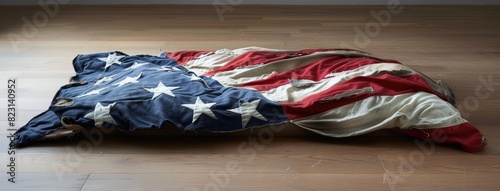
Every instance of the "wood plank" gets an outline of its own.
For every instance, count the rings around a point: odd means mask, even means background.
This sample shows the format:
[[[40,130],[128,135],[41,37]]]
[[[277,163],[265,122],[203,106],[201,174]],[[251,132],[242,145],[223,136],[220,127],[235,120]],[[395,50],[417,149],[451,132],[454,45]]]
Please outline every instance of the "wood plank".
[[[289,173],[281,174],[269,174],[265,173],[253,174],[236,174],[232,175],[224,172],[213,171],[212,176],[210,173],[202,174],[157,174],[153,175],[149,174],[92,174],[85,185],[81,190],[104,190],[111,189],[114,185],[121,189],[169,190],[183,190],[187,191],[202,190],[333,190],[351,190],[366,189],[369,184],[369,190],[383,190],[389,188],[382,184],[382,175],[366,174],[354,174],[350,175],[340,174],[313,174],[309,175]],[[356,184],[354,180],[363,180]],[[229,176],[229,180],[224,179]]]
[[[387,173],[423,173],[427,174],[431,173],[442,174],[497,174],[500,172],[500,156],[496,155],[455,155],[453,156],[433,155],[433,152],[429,152],[425,150],[415,150],[405,155],[378,155],[379,158],[383,165]]]
[[[53,190],[72,191],[76,191],[81,190],[85,182],[89,176],[89,174],[68,173],[62,174],[59,176],[55,176],[54,173],[16,173],[15,183],[8,182],[7,179],[11,177],[7,173],[2,173],[2,178],[0,182],[0,187],[4,190]]]
[[[32,154],[16,153],[17,168],[17,172],[22,173],[26,172],[83,173],[162,173],[183,174],[197,172],[207,173],[212,170],[224,170],[227,164],[235,163],[241,166],[243,174],[255,173],[259,171],[272,174],[277,173],[293,172],[303,174],[326,173],[341,173],[354,174],[362,172],[367,173],[381,173],[384,171],[376,156],[372,155],[339,155],[327,153],[318,153],[289,155],[281,154],[260,154],[256,151],[249,148],[244,147],[245,151],[231,154],[206,154],[204,151],[193,148],[192,154],[152,154],[148,155],[138,154],[87,154],[69,149],[65,153],[49,154]],[[1,161],[8,161],[7,154],[0,154]]]
[[[150,132],[147,136],[130,134],[125,135],[121,134],[103,134],[103,139],[99,142],[97,138],[95,144],[93,144],[91,154],[189,154],[196,151],[199,154],[238,154],[238,148],[240,144],[244,144],[249,142],[249,136],[252,135],[251,139],[256,139],[263,149],[258,152],[260,154],[274,154],[293,155],[307,153],[332,153],[352,155],[400,155],[407,156],[410,152],[420,150],[420,148],[415,142],[416,139],[386,131],[383,131],[361,136],[348,138],[338,139],[325,137],[313,134],[307,131],[299,129],[292,129],[284,135],[277,134],[271,141],[264,144],[259,140],[255,133],[245,132],[215,136],[211,134],[198,135],[194,134],[184,134],[171,130],[169,135],[162,134],[154,137]],[[82,144],[86,144],[90,140],[84,136],[70,140],[63,139],[58,141],[44,141],[25,148],[19,148],[17,152],[29,154],[42,153],[66,153],[68,148],[76,151]],[[457,156],[465,154],[457,146],[445,144],[435,144],[432,155],[445,156]],[[480,156],[487,155],[496,155],[500,154],[500,148],[498,147],[500,139],[496,138],[489,138],[487,146],[476,154]],[[8,146],[9,142],[5,134],[0,134],[0,149],[6,150]]]
[[[219,172],[215,171],[213,175],[207,174],[109,174],[91,174],[82,190],[103,190],[116,189],[133,190],[137,189],[142,190],[186,190],[184,191],[202,190],[302,190],[414,190],[496,190],[498,186],[495,175],[487,174],[486,175],[476,174],[459,175],[455,174],[420,174],[400,175],[398,181],[390,182],[389,175],[377,174],[279,174],[238,174],[232,175],[228,173]],[[224,179],[227,177],[231,178],[228,180]]]

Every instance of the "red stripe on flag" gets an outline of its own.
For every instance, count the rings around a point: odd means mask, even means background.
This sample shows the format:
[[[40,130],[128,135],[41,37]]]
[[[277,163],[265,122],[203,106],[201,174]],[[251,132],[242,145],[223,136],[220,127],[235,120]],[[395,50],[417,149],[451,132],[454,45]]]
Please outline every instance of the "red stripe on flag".
[[[277,52],[263,51],[252,51],[246,52],[234,58],[222,67],[212,71],[205,73],[205,75],[210,76],[214,75],[221,72],[233,70],[240,67],[264,64],[284,59],[302,56],[318,52],[330,51],[334,49],[304,49],[306,50],[292,51],[281,51]]]
[[[396,76],[389,74],[383,74],[379,76],[362,76],[351,79],[335,85],[324,91],[311,95],[300,101],[292,103],[284,102],[281,103],[283,107],[284,111],[288,118],[292,120],[314,115],[345,105],[364,99],[371,96],[391,96],[408,93],[412,93],[422,91],[437,95],[437,96],[446,101],[445,97],[440,95],[431,88],[426,82],[426,81],[416,74],[407,76]],[[333,100],[326,102],[320,101],[348,91],[366,88],[367,87],[372,87],[374,91],[371,93],[354,95],[337,100]]]
[[[458,144],[462,150],[469,152],[475,152],[480,150],[487,144],[482,133],[480,133],[478,129],[468,122],[454,126],[435,129],[417,129],[413,128],[411,129],[407,129],[393,128],[394,131],[407,135],[421,139],[433,141],[435,143],[439,143]],[[427,144],[423,146],[428,146]]]
[[[288,53],[278,52],[271,52],[255,51],[251,51],[242,54],[234,58],[226,64],[223,66],[215,70],[205,73],[205,75],[210,76],[214,75],[220,72],[231,70],[241,67],[268,63],[271,62],[287,58],[290,56]]]
[[[284,72],[272,75],[265,79],[257,80],[246,83],[241,85],[240,87],[244,87],[251,88],[261,91],[272,89],[283,85],[288,84],[290,79],[306,79],[316,81],[320,81],[327,75],[331,73],[341,72],[351,70],[353,70],[366,65],[379,63],[382,62],[389,62],[398,63],[391,60],[383,60],[368,58],[350,58],[343,56],[333,56],[328,58],[322,59],[300,67]]]
[[[200,56],[207,53],[214,52],[212,51],[179,51],[175,52],[166,52],[166,53],[168,57],[173,59],[176,60],[179,65],[184,65],[188,62],[195,59]]]

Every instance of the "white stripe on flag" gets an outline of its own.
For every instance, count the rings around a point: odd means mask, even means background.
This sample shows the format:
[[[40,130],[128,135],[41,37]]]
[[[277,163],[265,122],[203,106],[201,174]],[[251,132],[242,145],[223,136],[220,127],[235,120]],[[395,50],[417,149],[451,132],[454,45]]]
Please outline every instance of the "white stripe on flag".
[[[219,68],[223,66],[236,57],[247,52],[255,51],[281,52],[285,50],[272,49],[268,49],[259,47],[247,47],[233,50],[225,49],[220,49],[212,53],[207,54],[201,56],[196,59],[188,61],[184,66],[184,67],[198,75],[202,75],[208,72]]]
[[[415,74],[415,71],[406,66],[400,64],[390,63],[376,63],[378,64],[373,64],[362,66],[353,70],[343,71],[345,72],[334,73],[327,75],[328,78],[323,79],[317,83],[311,85],[304,88],[300,88],[296,87],[292,84],[286,84],[270,90],[262,91],[261,92],[265,97],[271,100],[281,102],[297,102],[302,100],[309,96],[323,91],[328,89],[337,84],[359,76],[368,76],[375,75],[381,72],[394,72],[401,73],[405,75],[410,75]]]
[[[353,51],[337,50],[339,51],[334,51],[316,52],[309,55],[298,57],[289,58],[276,61],[265,64],[260,64],[249,66],[242,66],[233,70],[225,71],[216,74],[211,77],[219,81],[225,86],[229,86],[236,87],[244,83],[255,80],[263,79],[263,77],[267,77],[275,73],[288,71],[311,63],[316,61],[338,55],[342,56],[361,57],[372,57],[371,55],[367,54],[357,51]]]
[[[207,54],[200,56],[196,59],[190,60],[183,66],[187,69],[193,72],[197,75],[202,75],[207,72],[221,67],[231,60],[236,56],[231,50],[227,49],[221,49],[216,51],[212,54]]]
[[[413,127],[422,129],[429,128],[440,128],[458,125],[467,122],[452,105],[444,101],[435,95],[424,92],[411,93],[392,96],[374,96],[336,108],[327,111],[319,114],[291,121],[294,124],[322,135],[333,137],[348,137],[368,133],[377,130],[398,127],[404,129]]]

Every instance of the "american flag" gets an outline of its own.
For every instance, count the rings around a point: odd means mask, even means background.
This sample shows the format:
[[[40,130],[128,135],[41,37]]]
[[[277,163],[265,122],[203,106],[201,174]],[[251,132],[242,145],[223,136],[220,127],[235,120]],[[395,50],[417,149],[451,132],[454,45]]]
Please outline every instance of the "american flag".
[[[381,129],[393,129],[418,138],[429,139],[428,135],[435,131],[446,132],[448,136],[444,142],[458,144],[466,151],[476,151],[485,145],[483,136],[477,129],[464,119],[453,105],[454,99],[451,90],[441,83],[436,83],[424,75],[394,60],[380,59],[361,51],[342,49],[311,49],[292,51],[248,47],[234,50],[224,49],[213,51],[188,51],[166,52],[158,56],[146,55],[130,56],[119,51],[93,54],[78,55],[73,62],[76,74],[67,85],[60,88],[48,110],[34,118],[17,132],[16,145],[26,145],[62,128],[75,130],[95,128],[118,128],[125,131],[146,128],[159,128],[172,124],[184,131],[194,131],[229,132],[252,128],[290,123],[323,135],[334,137],[345,137],[363,134]]]

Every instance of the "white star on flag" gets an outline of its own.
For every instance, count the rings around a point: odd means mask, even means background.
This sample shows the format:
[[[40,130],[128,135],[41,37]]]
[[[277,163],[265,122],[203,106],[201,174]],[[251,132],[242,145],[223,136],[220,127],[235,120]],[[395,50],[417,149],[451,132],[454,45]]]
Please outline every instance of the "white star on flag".
[[[95,107],[95,110],[92,112],[85,115],[84,117],[89,119],[93,119],[95,122],[95,126],[98,127],[102,127],[103,123],[106,122],[114,125],[118,125],[117,124],[110,114],[110,110],[116,103],[109,104],[108,106],[104,106],[99,102],[98,102]]]
[[[207,83],[201,78],[195,74],[191,74],[191,76],[183,75],[190,78],[190,81],[200,81],[205,87],[209,87]]]
[[[82,97],[92,95],[100,94],[100,90],[101,91],[105,89],[107,88],[99,88],[101,89],[97,89],[81,95],[77,96],[78,97]]]
[[[199,98],[201,97],[197,97],[195,104],[182,104],[182,106],[186,107],[193,110],[193,118],[192,122],[194,122],[202,115],[200,114],[205,114],[215,119],[217,119],[217,118],[210,108],[211,107],[217,103],[213,102],[215,103],[205,103]]]
[[[263,121],[267,121],[268,120],[257,111],[257,108],[261,100],[262,99],[258,99],[250,102],[244,102],[239,104],[241,105],[237,108],[227,110],[236,113],[241,114],[242,118],[242,128],[245,128],[249,121],[251,117],[253,117],[259,119]]]
[[[122,86],[129,83],[139,83],[138,79],[141,77],[142,73],[141,72],[138,76],[134,77],[125,77],[127,78],[117,83],[113,84],[114,85],[118,85],[118,87]]]
[[[126,70],[132,70],[140,67],[149,63],[141,63],[133,62],[135,63],[131,66],[125,69]]]
[[[122,58],[126,56],[117,56],[116,53],[109,53],[107,57],[101,58],[97,58],[100,60],[106,62],[106,64],[104,68],[106,69],[112,65],[112,64],[116,64],[121,65],[122,63],[123,62],[118,61]]]
[[[178,88],[180,87],[167,87],[161,82],[159,82],[158,86],[155,88],[143,88],[146,90],[150,92],[154,93],[152,99],[154,99],[159,96],[159,95],[164,94],[174,97],[176,97],[175,96],[172,91],[173,90]]]
[[[203,79],[199,77],[194,74],[190,74],[192,75],[188,77],[190,77],[190,81],[198,81]]]
[[[99,85],[106,82],[111,81],[116,74],[110,76],[104,77],[96,81],[94,85]]]

